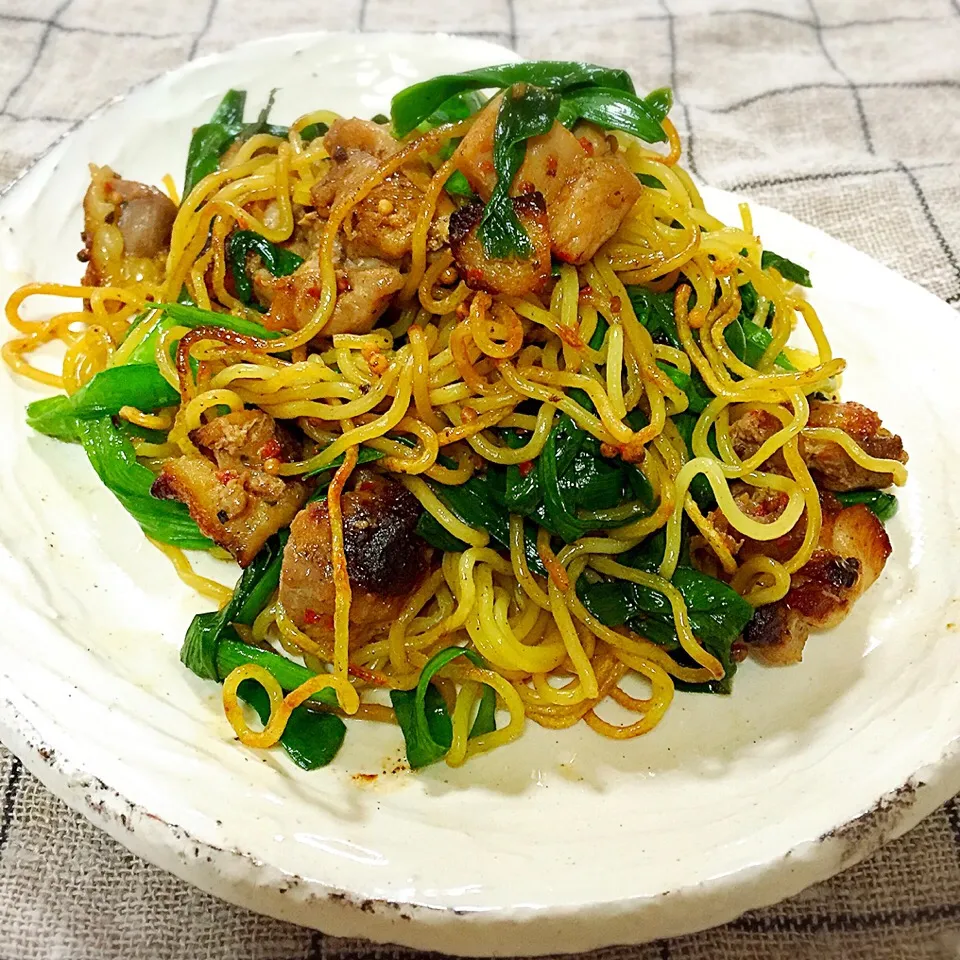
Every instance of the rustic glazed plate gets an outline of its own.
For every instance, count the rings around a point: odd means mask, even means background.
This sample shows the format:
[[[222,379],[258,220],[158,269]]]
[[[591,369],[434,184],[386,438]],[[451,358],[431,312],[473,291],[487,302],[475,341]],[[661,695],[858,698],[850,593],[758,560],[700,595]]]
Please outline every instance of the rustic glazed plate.
[[[960,657],[960,530],[954,468],[960,461],[955,359],[960,353],[960,325],[953,309],[863,255],[782,213],[754,206],[754,222],[766,245],[808,266],[816,283],[812,296],[838,353],[851,359],[843,390],[881,412],[911,450],[911,477],[890,530],[895,549],[883,577],[840,629],[812,638],[802,665],[782,670],[743,665],[732,698],[680,695],[663,723],[648,737],[618,744],[582,728],[552,733],[530,724],[521,740],[454,771],[441,764],[414,775],[399,769],[404,748],[397,728],[351,722],[345,748],[332,766],[308,775],[280,755],[239,748],[219,706],[219,689],[184,670],[177,652],[190,616],[203,607],[95,477],[81,451],[27,431],[22,408],[40,392],[0,371],[0,737],[57,794],[135,852],[206,890],[250,908],[327,931],[464,954],[564,952],[685,933],[789,895],[840,870],[912,825],[960,788]],[[508,59],[510,51],[463,37],[380,35],[298,35],[265,40],[184,67],[109,105],[54,148],[0,199],[0,297],[28,279],[78,279],[77,249],[88,161],[107,163],[126,176],[151,182],[182,169],[191,128],[206,119],[227,87],[245,87],[253,105],[279,87],[274,116],[281,122],[318,105],[365,117],[387,109],[391,94],[415,80]],[[708,207],[725,219],[736,219],[736,197],[709,189]],[[918,326],[934,350],[910,350],[905,335]],[[209,560],[208,567],[226,580],[236,569]]]

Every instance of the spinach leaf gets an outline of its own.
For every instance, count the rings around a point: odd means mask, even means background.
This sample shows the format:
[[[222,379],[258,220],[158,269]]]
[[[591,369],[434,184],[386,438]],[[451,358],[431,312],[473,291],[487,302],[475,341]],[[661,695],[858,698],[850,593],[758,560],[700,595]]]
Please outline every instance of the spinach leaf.
[[[698,692],[729,693],[737,666],[731,655],[731,646],[754,614],[752,606],[725,584],[690,567],[679,566],[672,581],[682,595],[687,606],[692,631],[706,649],[720,660],[726,671],[724,679],[700,684],[677,684],[678,688]],[[586,608],[606,626],[625,626],[672,651],[678,651],[680,647],[673,620],[672,609],[666,597],[657,591],[623,580],[603,580],[592,584],[581,578],[577,585],[578,595]]]
[[[247,267],[247,259],[250,252],[258,255],[266,268],[273,276],[280,277],[287,276],[292,273],[304,262],[302,257],[293,252],[280,247],[253,231],[247,230],[235,230],[229,236],[226,246],[226,258],[232,275],[235,294],[240,301],[249,305],[253,298],[252,283]]]
[[[260,613],[279,584],[283,549],[289,531],[283,531],[269,539],[242,573],[227,604],[219,612],[198,614],[189,626],[180,655],[185,666],[202,678],[220,681],[237,663],[224,672],[219,671],[218,661],[220,645],[225,636],[238,638],[230,625],[236,623],[252,625],[256,617]]]
[[[677,331],[673,305],[673,291],[658,293],[639,286],[626,286],[631,303],[639,321],[648,329],[654,341],[683,350]]]
[[[892,519],[898,511],[898,498],[893,494],[875,490],[841,492],[834,494],[844,507],[850,506],[860,503],[865,504],[884,524]]]
[[[761,257],[761,266],[765,270],[771,267],[777,270],[784,279],[806,287],[812,286],[808,270],[792,261],[769,250],[763,250]]]
[[[345,454],[341,454],[335,458],[329,463],[303,474],[303,478],[307,478],[316,476],[333,471],[340,467],[345,462]],[[357,459],[357,466],[373,462],[382,458],[385,454],[381,451],[365,446],[360,446]]]
[[[558,118],[564,126],[570,127],[581,118],[589,121],[605,129],[625,131],[647,142],[660,142],[668,139],[660,123],[665,114],[658,116],[660,102],[653,109],[647,101],[625,91],[600,87],[591,87],[563,96]]]
[[[448,647],[433,655],[423,668],[416,689],[408,691],[392,690],[390,696],[405,742],[408,761],[412,769],[418,769],[442,759],[449,750],[452,739],[452,723],[443,698],[431,682],[436,673],[454,659],[463,656],[484,670],[486,665],[482,658],[472,650],[460,647]],[[482,701],[470,733],[471,737],[489,731],[491,706]]]
[[[274,100],[275,91],[271,91],[266,105],[254,122],[243,124],[243,116],[246,100],[246,91],[229,90],[213,113],[211,120],[195,129],[189,145],[185,172],[183,196],[187,197],[193,189],[204,177],[217,170],[222,154],[235,142],[245,140],[258,133],[265,132],[280,136],[287,136],[287,128],[273,126],[266,121]]]
[[[632,81],[625,71],[607,68],[592,64],[567,61],[534,61],[498,65],[456,74],[440,75],[405,88],[393,97],[391,104],[391,114],[395,136],[402,138],[455,96],[465,91],[488,89],[503,89],[517,83],[522,83],[564,91],[593,86],[635,93]],[[656,98],[647,106],[655,111],[663,98]]]
[[[279,740],[280,744],[296,765],[305,770],[313,770],[328,765],[334,758],[342,745],[346,732],[346,726],[341,718],[331,713],[311,711],[301,704],[292,711]],[[239,697],[248,703],[255,709],[264,725],[269,721],[271,711],[269,696],[260,684],[249,678],[240,684],[237,691]]]
[[[540,87],[516,85],[506,92],[500,106],[494,134],[493,160],[497,181],[484,210],[479,229],[485,253],[489,258],[506,259],[510,257],[529,258],[533,252],[532,244],[516,214],[510,194],[512,183],[524,160],[527,139],[549,131],[557,115],[560,99],[557,92]]]

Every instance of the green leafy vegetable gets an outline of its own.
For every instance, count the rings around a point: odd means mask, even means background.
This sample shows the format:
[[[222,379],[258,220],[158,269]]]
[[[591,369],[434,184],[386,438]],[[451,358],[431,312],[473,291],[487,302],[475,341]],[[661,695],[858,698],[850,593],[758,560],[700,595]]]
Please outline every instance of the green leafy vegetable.
[[[159,323],[148,339],[153,338],[153,354],[155,354],[156,342],[165,330],[172,326],[185,326],[192,329],[201,326],[221,327],[244,335],[264,339],[275,339],[284,335],[280,332],[268,329],[258,322],[226,313],[205,310],[196,306],[177,303],[156,303],[151,306],[166,317],[166,323]],[[149,349],[145,340],[137,349],[143,347],[145,351]]]
[[[688,567],[677,567],[672,581],[682,595],[687,606],[692,630],[704,647],[721,661],[726,671],[724,679],[703,684],[678,684],[678,688],[699,692],[730,693],[736,665],[731,656],[731,647],[753,615],[753,607],[724,583]],[[665,595],[654,590],[623,580],[603,580],[592,584],[582,577],[577,584],[578,596],[590,612],[606,626],[625,626],[672,651],[677,651],[680,647],[673,620],[672,609]]]
[[[286,137],[287,128],[270,125],[267,120],[274,98],[274,90],[270,93],[267,104],[254,122],[243,124],[243,114],[246,102],[246,91],[228,90],[209,121],[195,129],[188,149],[183,195],[185,199],[204,177],[217,170],[222,155],[234,142],[243,141],[258,133],[265,132]]]
[[[469,739],[496,731],[496,693],[492,687],[484,685],[476,715],[469,734]]]
[[[281,248],[261,235],[249,230],[235,230],[228,238],[226,248],[227,261],[233,280],[235,294],[240,301],[249,305],[253,298],[252,284],[247,267],[248,254],[254,253],[259,256],[267,270],[276,277],[287,276],[295,271],[303,262],[303,258],[291,251]]]
[[[761,257],[761,266],[765,270],[771,267],[777,270],[783,278],[797,284],[807,287],[812,286],[808,270],[792,261],[769,250],[763,250]]]
[[[660,123],[665,115],[658,115],[659,104],[653,109],[647,101],[625,91],[598,87],[591,87],[563,97],[559,113],[560,122],[569,127],[582,118],[606,129],[625,131],[647,142],[659,142],[668,139]]]
[[[538,61],[534,62],[504,64],[455,74],[438,76],[406,88],[395,95],[391,103],[391,113],[394,131],[397,138],[405,136],[454,97],[466,91],[488,89],[503,89],[517,83],[522,83],[564,91],[590,86],[608,88],[635,93],[632,81],[625,71],[606,68],[592,64],[567,61]]]
[[[109,368],[98,373],[83,387],[69,398],[76,416],[83,419],[97,418],[118,413],[122,407],[129,405],[143,411],[150,411],[180,403],[179,393],[162,376],[156,366],[149,364],[128,364]]]
[[[205,613],[196,615],[188,628],[180,656],[185,666],[201,678],[220,681],[238,662],[221,672],[218,662],[221,641],[227,636],[239,640],[231,625],[235,623],[251,625],[267,603],[273,592],[279,585],[283,548],[288,532],[284,530],[282,534],[271,537],[249,565],[243,571],[226,606],[216,613]]]
[[[145,467],[137,462],[133,444],[113,423],[109,416],[101,419],[77,420],[78,436],[91,463],[101,480],[139,524],[149,538],[187,549],[209,549],[213,544],[200,531],[184,505],[175,501],[155,499],[149,492],[155,476]]]
[[[875,490],[843,492],[834,494],[844,507],[850,506],[860,503],[865,504],[884,524],[896,515],[899,506],[897,497],[893,494]]]
[[[360,446],[358,450],[357,467],[380,459],[386,455],[383,451],[377,450],[370,447]],[[345,454],[341,454],[325,465],[312,470],[302,475],[305,479],[311,477],[327,473],[335,470],[341,466],[345,460]]]
[[[283,547],[288,533],[284,531],[269,540],[242,574],[227,605],[220,611],[195,615],[188,630],[179,656],[186,667],[202,678],[220,682],[238,666],[250,663],[263,667],[275,678],[285,692],[295,689],[314,676],[313,672],[273,652],[248,645],[240,640],[233,624],[251,625],[279,584]],[[331,714],[316,713],[301,705],[293,710],[279,742],[298,766],[310,770],[325,765],[333,759],[342,744],[346,729],[342,719]],[[270,714],[269,698],[261,685],[252,680],[245,680],[238,686],[238,695],[256,710],[265,725]],[[328,687],[308,699],[329,706],[336,706],[336,693]]]
[[[34,401],[27,406],[26,423],[33,429],[44,435],[66,442],[79,442],[79,434],[76,417],[69,397],[62,394]]]
[[[313,770],[327,765],[333,760],[342,745],[346,732],[346,726],[341,718],[330,713],[312,711],[301,704],[291,712],[279,741],[284,750],[299,767],[306,770]],[[248,679],[240,684],[237,691],[239,697],[248,703],[255,709],[264,725],[269,721],[271,710],[269,697],[263,687],[254,680]]]
[[[472,650],[459,647],[448,647],[433,655],[423,668],[416,689],[408,691],[391,690],[390,697],[405,740],[408,761],[412,769],[418,769],[442,759],[449,750],[452,739],[452,723],[442,697],[431,682],[436,673],[457,657],[464,656],[477,666],[484,669],[486,665],[482,658]],[[478,713],[470,732],[471,737],[490,730],[491,713],[495,712],[495,697],[492,708],[489,703],[485,706],[482,698]]]
[[[533,252],[532,244],[516,214],[510,194],[512,183],[524,160],[527,139],[550,131],[557,114],[561,100],[556,92],[542,87],[517,85],[507,91],[500,106],[494,135],[493,162],[497,177],[496,184],[485,207],[480,225],[480,234],[486,256],[497,259],[506,259],[510,257],[529,258]]]
[[[469,183],[463,173],[457,170],[453,172],[446,182],[444,188],[447,193],[452,196],[462,196],[468,198],[472,198],[476,196]]]

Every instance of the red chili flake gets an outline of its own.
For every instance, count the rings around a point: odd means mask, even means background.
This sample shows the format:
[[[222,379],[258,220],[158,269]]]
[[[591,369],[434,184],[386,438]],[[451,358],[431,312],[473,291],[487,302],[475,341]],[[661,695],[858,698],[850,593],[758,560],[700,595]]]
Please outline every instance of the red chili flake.
[[[304,623],[307,625],[316,625],[324,618],[310,607],[304,610]]]
[[[318,299],[322,293],[322,288],[317,285],[313,285],[306,289],[306,292],[308,296]],[[340,288],[340,282],[338,279],[338,292],[344,292]]]
[[[530,180],[523,180],[518,186],[518,192],[523,195],[531,194],[536,192],[536,186]]]
[[[337,293],[344,293],[352,290],[352,285],[349,279],[346,275],[339,275],[337,278]],[[315,296],[320,296],[319,291]]]
[[[621,300],[619,296],[613,296],[610,301],[610,308],[613,313],[618,314],[620,313],[622,306]]]
[[[280,459],[282,452],[282,446],[275,437],[264,444],[260,449],[259,454],[262,460],[273,459]]]
[[[590,158],[594,155],[595,149],[593,142],[587,137],[582,137],[578,139],[581,146],[587,154]]]
[[[579,288],[579,293],[580,297],[585,298],[590,298],[593,294],[592,286],[587,284]]]
[[[486,173],[490,173],[495,171],[495,167],[492,160],[483,160],[480,165],[482,171]]]
[[[534,468],[534,463],[530,460],[519,463],[518,469],[522,477],[527,477],[531,473]]]
[[[238,474],[234,471],[230,470],[225,470],[217,473],[216,478],[220,483],[225,485],[231,481],[237,478]]]
[[[558,159],[556,155],[551,155],[547,157],[546,168],[546,172],[548,176],[553,177],[557,176],[558,166]]]

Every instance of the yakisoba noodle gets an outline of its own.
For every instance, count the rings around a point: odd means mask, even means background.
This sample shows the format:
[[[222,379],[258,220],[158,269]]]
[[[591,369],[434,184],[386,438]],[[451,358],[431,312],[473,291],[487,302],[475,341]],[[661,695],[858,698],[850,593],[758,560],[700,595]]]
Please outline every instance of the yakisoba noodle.
[[[767,266],[746,204],[739,227],[711,216],[680,160],[680,137],[666,118],[667,154],[620,130],[608,146],[646,185],[614,234],[585,264],[559,263],[546,290],[518,295],[473,289],[450,248],[430,239],[459,157],[452,150],[481,114],[413,133],[332,204],[311,263],[317,277],[311,314],[295,327],[272,331],[272,339],[205,326],[152,325],[150,303],[189,302],[260,325],[265,316],[237,294],[227,250],[234,230],[251,231],[279,246],[294,240],[314,189],[343,158],[330,158],[323,136],[304,137],[313,124],[334,125],[337,114],[316,110],[294,122],[285,137],[261,131],[235,146],[179,201],[171,178],[164,180],[177,209],[160,275],[129,269],[111,228],[92,238],[92,254],[110,285],[27,284],[10,297],[5,313],[18,335],[3,346],[3,357],[17,373],[74,395],[100,371],[123,364],[155,334],[154,363],[181,400],[160,410],[121,407],[118,418],[154,434],[133,437],[140,459],[155,470],[172,457],[198,454],[193,432],[227,412],[256,408],[283,422],[300,420],[311,447],[300,459],[267,458],[262,470],[279,479],[298,479],[335,466],[326,494],[334,591],[332,640],[320,641],[292,620],[275,593],[239,634],[256,648],[273,645],[304,662],[316,675],[286,692],[273,673],[252,662],[237,667],[223,681],[223,707],[242,743],[265,748],[279,741],[291,712],[323,690],[334,690],[341,715],[393,720],[377,691],[414,689],[436,651],[460,645],[480,657],[452,659],[436,676],[436,689],[446,696],[451,732],[449,764],[517,738],[527,718],[552,729],[583,721],[604,737],[631,738],[655,728],[673,700],[675,685],[719,682],[731,668],[698,637],[675,572],[689,567],[690,536],[698,538],[714,572],[754,607],[780,602],[820,547],[823,497],[802,453],[811,442],[837,445],[856,467],[905,482],[901,460],[872,456],[849,432],[810,424],[810,397],[831,396],[845,363],[834,356],[815,310],[776,268]],[[396,478],[458,550],[437,550],[431,567],[389,627],[358,644],[350,642],[352,593],[342,507],[362,449],[381,455],[372,469]],[[606,460],[636,464],[653,494],[647,510],[631,499],[592,512],[566,511],[586,533],[566,542],[514,512],[498,535],[458,514],[443,493],[496,469],[526,469],[547,451],[562,421],[596,439]],[[340,248],[364,199],[399,175],[421,191],[402,279],[390,310],[371,331],[326,334],[337,306]],[[676,641],[671,645],[634,623],[605,623],[577,591],[580,583],[614,583],[658,597]],[[637,288],[665,297],[677,338],[669,343],[635,307]],[[223,606],[230,592],[195,573],[179,548],[158,542],[186,583]],[[770,417],[774,427],[745,457],[738,453],[732,417]],[[263,729],[251,728],[237,696],[243,681],[260,683],[270,702]],[[510,717],[498,728],[471,737],[471,724],[486,687]],[[23,301],[48,295],[72,298],[76,306],[43,321],[23,318]],[[690,377],[698,377],[710,394],[686,440],[673,419],[688,411]],[[752,363],[734,349],[729,330],[752,322],[768,336]],[[807,328],[816,350],[796,365],[777,361],[797,323]],[[30,363],[29,354],[54,340],[66,347],[59,375]],[[776,515],[762,516],[743,508],[748,491],[778,499]],[[790,555],[739,554],[746,543],[792,542]],[[658,562],[644,566],[630,560],[655,535],[663,537]],[[622,723],[603,718],[607,699],[638,718]],[[698,483],[716,502],[712,510],[692,494]],[[745,317],[748,284],[755,313]],[[628,676],[643,682],[625,690]]]

